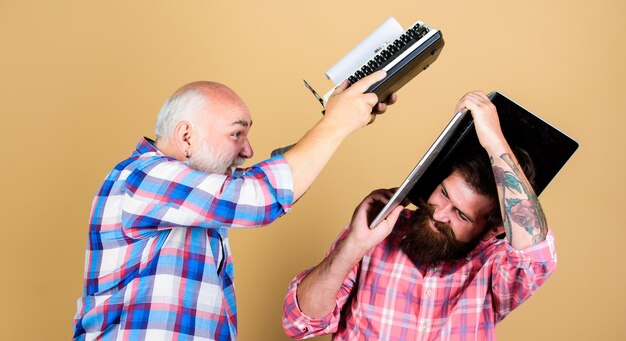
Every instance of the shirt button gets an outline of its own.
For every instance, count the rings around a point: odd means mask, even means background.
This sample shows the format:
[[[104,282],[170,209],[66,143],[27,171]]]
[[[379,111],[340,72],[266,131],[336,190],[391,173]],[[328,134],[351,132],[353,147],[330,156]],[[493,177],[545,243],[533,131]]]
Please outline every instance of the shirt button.
[[[428,289],[426,293],[428,297],[432,296],[432,290]]]

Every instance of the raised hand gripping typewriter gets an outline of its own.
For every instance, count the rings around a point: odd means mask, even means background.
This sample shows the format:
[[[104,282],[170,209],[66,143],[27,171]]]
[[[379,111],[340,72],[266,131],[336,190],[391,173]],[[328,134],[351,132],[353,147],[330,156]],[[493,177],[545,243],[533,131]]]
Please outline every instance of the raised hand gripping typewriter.
[[[380,81],[372,85],[366,92],[377,94],[379,101],[385,101],[390,94],[397,91],[422,71],[428,68],[438,57],[444,45],[443,37],[440,31],[435,29],[421,21],[417,21],[405,31],[394,18],[390,18],[327,71],[326,76],[336,85],[322,97],[304,80],[305,85],[313,94],[321,104],[323,108],[322,113],[325,113],[325,104],[335,88],[345,80],[351,85],[361,79],[381,69],[387,72],[386,77]],[[273,150],[271,156],[282,154],[290,149],[293,145]]]
[[[336,85],[321,98],[305,80],[305,85],[309,88],[320,102],[324,106],[335,87],[347,79],[350,86],[363,78],[379,70],[384,70],[388,73],[385,78],[371,86],[366,92],[376,93],[380,101],[384,101],[392,93],[397,91],[418,74],[430,66],[438,57],[444,45],[444,40],[441,32],[421,21],[415,23],[405,30],[398,23],[392,16],[327,71],[326,76]]]

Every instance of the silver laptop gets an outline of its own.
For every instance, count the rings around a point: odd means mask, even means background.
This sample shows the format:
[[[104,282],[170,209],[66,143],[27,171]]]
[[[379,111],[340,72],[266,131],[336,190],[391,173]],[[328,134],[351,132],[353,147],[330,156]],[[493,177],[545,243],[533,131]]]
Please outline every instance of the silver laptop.
[[[407,196],[419,179],[423,176],[426,171],[438,157],[442,151],[448,147],[469,131],[473,126],[471,116],[467,109],[456,113],[439,136],[397,190],[389,201],[383,208],[370,225],[370,230],[375,227],[390,214],[391,211],[407,198]]]
[[[579,144],[573,139],[539,117],[499,92],[492,92],[488,96],[497,109],[502,131],[510,147],[519,147],[526,151],[535,165],[534,191],[538,196],[556,175],[578,148]],[[430,194],[447,175],[446,171],[455,157],[455,153],[462,153],[468,148],[481,147],[474,128],[473,120],[470,113],[465,110],[456,114],[427,152],[370,225],[372,229],[386,218],[391,211],[406,199],[415,204],[420,199],[426,200]]]

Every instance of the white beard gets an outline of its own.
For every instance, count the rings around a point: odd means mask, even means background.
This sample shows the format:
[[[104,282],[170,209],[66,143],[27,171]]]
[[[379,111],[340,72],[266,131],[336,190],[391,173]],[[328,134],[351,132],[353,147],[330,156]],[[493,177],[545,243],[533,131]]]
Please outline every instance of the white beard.
[[[241,165],[245,162],[245,158],[239,157],[237,156],[233,157],[225,153],[221,153],[211,149],[207,144],[201,144],[200,149],[193,153],[187,162],[190,167],[194,169],[209,173],[220,174],[230,174],[233,168]]]

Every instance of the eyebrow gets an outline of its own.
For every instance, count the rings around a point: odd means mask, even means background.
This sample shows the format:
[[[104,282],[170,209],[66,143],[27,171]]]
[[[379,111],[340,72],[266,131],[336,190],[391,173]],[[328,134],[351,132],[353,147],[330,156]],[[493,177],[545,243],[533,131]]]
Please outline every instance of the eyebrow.
[[[455,208],[456,209],[470,221],[468,222],[475,223],[475,220],[471,215],[467,214],[463,211],[453,202],[454,203],[452,203]],[[452,201],[449,196],[448,192],[443,182],[442,181],[441,186],[443,189],[445,194],[444,195],[451,201]]]
[[[252,121],[249,122],[242,119],[234,121],[231,125],[240,125],[246,128],[251,126],[252,125]]]

